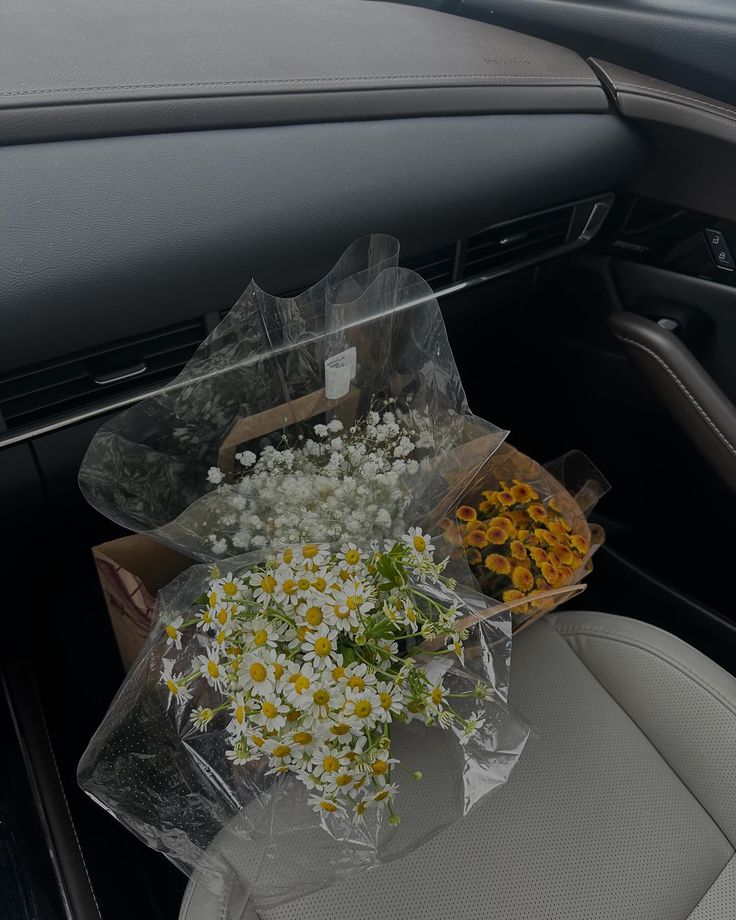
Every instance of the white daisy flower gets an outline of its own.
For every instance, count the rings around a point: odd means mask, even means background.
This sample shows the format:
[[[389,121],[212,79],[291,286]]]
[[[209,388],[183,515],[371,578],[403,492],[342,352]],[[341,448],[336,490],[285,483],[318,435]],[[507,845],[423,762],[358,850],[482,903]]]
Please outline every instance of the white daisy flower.
[[[364,564],[364,553],[359,549],[355,543],[349,542],[342,545],[336,556],[340,562],[341,566],[351,572]]]
[[[311,684],[309,689],[299,694],[294,705],[308,717],[315,721],[325,720],[333,713],[339,711],[344,702],[345,698],[341,691],[336,687],[326,682],[320,682]]]
[[[207,650],[206,655],[200,655],[195,658],[199,663],[200,673],[211,686],[220,691],[227,674],[220,659],[220,649],[214,646],[210,646]]]
[[[223,597],[229,602],[244,591],[246,582],[230,573],[223,578],[220,578],[211,582],[211,590],[217,593],[218,596]]]
[[[312,794],[309,799],[309,803],[315,812],[322,814],[331,814],[336,813],[345,814],[345,810],[344,806],[334,799],[316,794]]]
[[[211,708],[205,707],[197,707],[191,714],[190,719],[197,729],[202,732],[206,731],[207,726],[214,716],[214,712]]]
[[[303,696],[316,686],[319,678],[311,664],[305,663],[300,665],[292,661],[287,667],[287,676],[283,683],[285,697],[290,704],[298,708]]]
[[[299,583],[297,574],[289,566],[282,566],[276,573],[276,587],[274,593],[274,598],[278,604],[285,605],[297,605],[301,599],[299,592]]]
[[[174,645],[177,650],[181,650],[182,644],[182,636],[181,627],[184,621],[182,616],[177,617],[166,625],[164,630],[167,638],[167,646]]]
[[[169,696],[167,704],[167,711],[172,700],[175,699],[179,702],[184,703],[191,699],[192,693],[183,682],[184,674],[174,672],[175,662],[168,659],[162,659],[162,671],[160,679],[169,692]]]
[[[403,693],[401,688],[394,683],[388,681],[384,681],[377,684],[376,691],[378,694],[380,707],[378,716],[379,721],[386,722],[391,721],[393,716],[401,713],[404,709]]]
[[[418,527],[411,527],[406,535],[402,537],[402,541],[412,550],[414,557],[420,560],[429,559],[433,558],[434,548],[429,535],[423,532],[422,528]]]
[[[267,648],[256,651],[252,651],[245,655],[238,670],[241,688],[262,695],[270,693],[273,688],[273,671],[272,666],[276,657],[273,650]]]
[[[277,588],[277,580],[273,572],[267,570],[254,573],[249,577],[249,583],[253,591],[254,599],[260,604],[266,606],[270,603],[274,596]]]
[[[338,653],[337,630],[323,623],[322,625],[309,632],[301,646],[304,653],[304,662],[311,662],[316,669],[322,669],[334,666],[335,658]]]
[[[227,731],[232,737],[239,738],[246,734],[248,730],[248,717],[249,707],[243,692],[238,692],[230,702],[230,706],[232,717],[230,722],[227,727]]]
[[[354,694],[348,697],[345,704],[345,715],[349,718],[353,718],[357,724],[361,726],[364,730],[370,727],[380,719],[381,706],[380,699],[377,693],[371,689],[369,689],[359,694]]]
[[[294,565],[308,568],[312,571],[319,567],[324,566],[329,559],[330,552],[330,548],[328,544],[308,543],[294,549]]]
[[[382,802],[392,801],[400,789],[397,784],[393,783],[389,784],[387,783],[380,788],[372,797],[373,801]]]
[[[251,716],[254,723],[261,726],[268,732],[276,732],[283,728],[286,724],[286,715],[289,711],[289,706],[285,704],[279,696],[273,693],[269,693],[263,695],[259,701],[260,709]]]
[[[350,665],[346,670],[346,686],[348,694],[354,695],[359,693],[363,693],[367,688],[375,688],[377,680],[375,673],[366,663],[361,663],[356,665]]]

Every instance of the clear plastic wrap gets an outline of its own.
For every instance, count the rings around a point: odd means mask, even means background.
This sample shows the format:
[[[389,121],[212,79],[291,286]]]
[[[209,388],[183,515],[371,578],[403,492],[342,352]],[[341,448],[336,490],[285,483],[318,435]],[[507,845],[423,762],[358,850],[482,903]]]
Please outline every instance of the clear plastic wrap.
[[[89,502],[103,514],[132,531],[146,531],[193,558],[207,561],[283,542],[397,536],[406,520],[416,523],[446,494],[450,480],[460,489],[507,435],[491,424],[471,417],[438,305],[427,283],[412,271],[398,267],[398,242],[389,236],[369,236],[353,243],[325,279],[298,296],[278,299],[252,284],[171,385],[106,423],[95,436],[80,470],[80,485]],[[337,436],[346,454],[353,427],[363,425],[374,411],[398,420],[397,450],[404,435],[414,443],[411,453],[395,458],[405,466],[387,486],[376,487],[376,477],[355,475],[353,469],[327,470],[306,453],[316,442],[326,451]],[[269,461],[291,457],[295,466],[253,470]],[[314,430],[325,430],[330,423],[343,431],[316,440]],[[457,452],[471,438],[475,443],[471,451]],[[279,504],[270,519],[265,504]],[[263,526],[254,534],[252,522],[259,519]],[[309,475],[310,490],[298,489]]]
[[[510,616],[500,606],[495,616],[485,598],[467,587],[422,579],[413,583],[427,597],[426,610],[435,602],[453,607],[468,631],[464,644],[464,666],[452,655],[438,654],[432,640],[418,639],[415,647],[402,650],[452,697],[452,707],[461,719],[471,719],[479,725],[470,737],[416,720],[391,722],[391,757],[400,759],[402,770],[395,778],[401,823],[394,826],[386,809],[371,808],[357,827],[348,813],[314,813],[307,789],[291,774],[270,774],[268,756],[242,765],[228,759],[227,717],[213,721],[204,734],[191,721],[202,708],[217,706],[218,692],[201,679],[191,685],[191,698],[170,697],[160,677],[172,652],[170,637],[181,629],[181,616],[200,602],[209,567],[200,564],[189,569],[158,595],[159,623],[82,758],[78,775],[81,788],[150,846],[162,852],[188,874],[194,870],[214,891],[233,881],[260,909],[284,902],[409,851],[468,812],[483,796],[506,781],[528,738],[528,726],[507,708],[511,636]],[[176,666],[184,673],[203,651],[200,633],[182,635]],[[248,557],[227,560],[227,569],[242,578],[257,563]],[[409,774],[418,770],[424,775],[420,782]]]
[[[243,577],[289,545],[329,543],[333,551],[351,541],[364,549],[414,533],[416,544],[429,541],[444,508],[454,507],[505,439],[506,432],[470,414],[436,299],[423,279],[398,265],[398,244],[391,237],[373,236],[355,242],[322,282],[292,299],[269,296],[253,283],[172,384],[106,424],[93,439],[79,475],[82,488],[91,505],[130,530],[143,531],[195,559],[212,562]],[[199,679],[179,698],[162,686],[162,672],[178,686],[171,655],[172,634],[178,643],[176,669],[200,668],[206,639],[182,623],[201,605],[207,566],[193,566],[158,594],[157,624],[79,765],[81,788],[140,837],[188,873],[195,869],[215,889],[232,880],[260,907],[281,903],[408,851],[470,810],[484,795],[506,781],[528,738],[528,726],[507,707],[512,621],[508,606],[479,594],[462,553],[455,556],[442,580],[412,582],[430,611],[450,605],[462,643],[462,661],[447,654],[430,626],[419,640],[398,636],[402,654],[417,660],[430,681],[452,693],[457,723],[476,727],[470,736],[415,719],[391,722],[390,749],[410,772],[421,771],[423,780],[398,780],[402,822],[396,826],[382,808],[371,809],[357,826],[346,813],[315,813],[306,787],[290,773],[272,773],[268,757],[236,763],[228,755],[228,727],[214,718],[202,734],[197,723],[217,707],[218,690]]]

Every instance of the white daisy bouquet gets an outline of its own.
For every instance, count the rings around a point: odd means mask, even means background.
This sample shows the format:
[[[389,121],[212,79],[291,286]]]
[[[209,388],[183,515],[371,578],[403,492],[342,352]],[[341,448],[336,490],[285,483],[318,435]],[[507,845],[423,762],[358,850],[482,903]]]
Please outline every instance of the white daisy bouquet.
[[[507,706],[511,629],[509,612],[497,614],[482,595],[448,577],[447,560],[436,561],[433,538],[416,526],[397,539],[379,543],[300,544],[189,569],[158,595],[159,623],[86,751],[78,769],[81,787],[126,826],[189,873],[195,870],[215,887],[235,879],[259,907],[277,904],[404,853],[462,816],[508,778],[527,740],[528,728]]]
[[[223,574],[214,566],[207,589],[190,616],[180,615],[165,626],[166,642],[174,656],[188,632],[195,631],[199,651],[182,670],[175,657],[164,658],[160,677],[172,700],[187,702],[202,681],[222,697],[217,704],[194,706],[189,719],[202,732],[216,720],[225,725],[228,742],[226,756],[237,766],[267,758],[270,773],[292,772],[311,793],[309,802],[317,812],[349,812],[354,823],[362,824],[368,807],[388,807],[390,824],[399,822],[392,803],[399,788],[393,777],[402,766],[391,750],[391,723],[418,720],[455,732],[462,746],[485,724],[481,708],[465,718],[455,707],[457,699],[484,701],[493,693],[483,680],[463,694],[451,693],[442,680],[422,665],[422,646],[428,638],[441,643],[435,654],[463,662],[463,641],[469,631],[458,626],[458,604],[437,599],[437,586],[453,591],[455,583],[443,575],[447,562],[435,563],[432,541],[420,528],[412,528],[401,540],[366,552],[353,543],[343,544],[337,552],[316,542],[291,548],[244,572]]]

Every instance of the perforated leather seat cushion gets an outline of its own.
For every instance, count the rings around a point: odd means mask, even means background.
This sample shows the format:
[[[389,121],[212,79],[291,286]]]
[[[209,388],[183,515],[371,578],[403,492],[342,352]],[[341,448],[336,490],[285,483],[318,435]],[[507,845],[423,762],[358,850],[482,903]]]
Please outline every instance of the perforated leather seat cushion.
[[[736,916],[736,680],[692,648],[659,629],[631,619],[596,613],[562,613],[545,618],[514,640],[511,701],[535,727],[539,736],[530,744],[508,784],[459,822],[407,857],[262,914],[262,920],[510,920],[686,920],[725,920]],[[209,893],[195,876],[191,881],[181,911],[185,920],[219,920],[238,916],[239,892]]]

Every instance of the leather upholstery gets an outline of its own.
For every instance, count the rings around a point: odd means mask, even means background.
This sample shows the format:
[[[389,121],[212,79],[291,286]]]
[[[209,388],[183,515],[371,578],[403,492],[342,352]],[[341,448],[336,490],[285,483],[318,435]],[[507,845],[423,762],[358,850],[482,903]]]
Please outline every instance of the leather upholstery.
[[[0,21],[0,143],[135,132],[439,114],[566,111],[605,111],[609,104],[597,77],[575,52],[526,36],[438,12],[364,0],[176,0],[127,0],[123,3],[59,3],[54,0],[5,0]]]
[[[646,121],[660,122],[714,138],[736,146],[736,107],[616,65],[591,58],[591,64],[600,75],[619,109],[625,116]]]
[[[689,436],[694,444],[730,488],[736,492],[736,407],[678,337],[651,320],[626,311],[616,311],[608,317],[609,328],[632,362],[639,370],[677,422]]]
[[[736,915],[736,758],[736,680],[691,647],[657,628],[629,619],[597,613],[563,613],[547,617],[517,637],[514,650],[511,700],[537,728],[538,738],[525,753],[509,783],[464,819],[405,858],[279,908],[248,915],[266,920],[339,920],[347,916],[365,920],[552,920],[725,920]],[[228,893],[210,894],[194,876],[184,901],[180,920],[215,920],[228,915]]]

